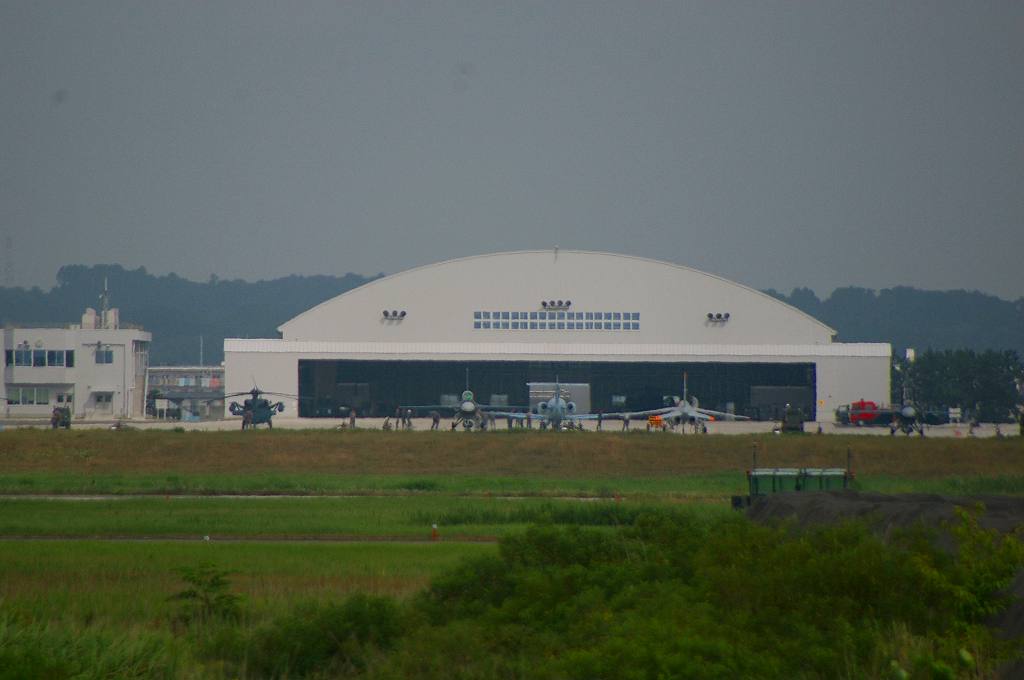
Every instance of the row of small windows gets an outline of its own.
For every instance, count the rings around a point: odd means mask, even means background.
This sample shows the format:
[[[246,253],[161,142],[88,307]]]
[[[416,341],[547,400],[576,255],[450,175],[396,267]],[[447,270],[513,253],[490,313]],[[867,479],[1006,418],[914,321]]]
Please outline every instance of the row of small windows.
[[[46,387],[24,386],[9,386],[7,390],[7,402],[11,405],[49,405],[51,398],[51,389]],[[57,392],[52,395],[54,397],[57,404],[72,404],[74,398],[73,393]]]
[[[498,312],[474,311],[474,320],[533,320],[541,321],[545,320],[586,321],[640,321],[640,312],[585,312],[557,311],[512,312],[504,311]]]
[[[7,366],[56,367],[75,367],[74,350],[21,349],[5,350],[5,362]],[[100,362],[100,352],[97,352],[97,363],[112,363],[112,358],[104,362]],[[111,350],[106,350],[107,354],[112,354]]]
[[[474,322],[474,329],[500,329],[525,330],[639,330],[640,326],[639,322],[607,321],[507,321],[502,320],[494,321],[481,320]]]

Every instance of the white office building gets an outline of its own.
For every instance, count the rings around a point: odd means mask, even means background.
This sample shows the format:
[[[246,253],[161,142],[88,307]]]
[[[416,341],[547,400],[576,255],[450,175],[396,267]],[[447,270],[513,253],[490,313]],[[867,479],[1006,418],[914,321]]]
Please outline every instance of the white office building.
[[[74,418],[100,420],[142,417],[145,399],[144,387],[151,333],[120,323],[118,309],[111,309],[98,313],[89,307],[78,324],[49,327],[9,327],[3,329],[4,368],[0,405],[0,416],[10,419],[48,417],[56,406],[70,406]]]

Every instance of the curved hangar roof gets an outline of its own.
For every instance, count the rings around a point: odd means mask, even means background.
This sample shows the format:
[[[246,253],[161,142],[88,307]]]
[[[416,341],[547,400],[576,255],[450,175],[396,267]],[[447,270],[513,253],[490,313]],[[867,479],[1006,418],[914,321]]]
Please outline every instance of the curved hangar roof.
[[[462,258],[416,268],[377,280],[321,303],[278,327],[284,339],[357,342],[606,343],[743,344],[829,344],[835,331],[795,308],[748,287],[691,268],[633,256],[578,251],[550,250],[502,253]]]

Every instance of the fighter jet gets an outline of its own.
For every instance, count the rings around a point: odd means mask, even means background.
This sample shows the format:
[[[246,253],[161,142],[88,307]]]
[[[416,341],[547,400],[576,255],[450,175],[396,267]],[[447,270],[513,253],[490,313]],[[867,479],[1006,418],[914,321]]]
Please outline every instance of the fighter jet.
[[[696,397],[687,395],[687,377],[684,371],[683,378],[683,397],[674,397],[674,405],[657,409],[634,412],[626,415],[634,419],[645,419],[651,416],[660,416],[662,421],[672,426],[719,420],[749,420],[749,417],[709,409],[701,408]],[[613,414],[610,416],[606,415],[605,418],[612,417],[619,414]]]
[[[491,406],[478,403],[472,390],[469,389],[469,372],[467,368],[466,375],[466,388],[461,394],[461,398],[457,404],[410,405],[399,407],[402,412],[409,410],[419,413],[435,411],[440,412],[453,411],[453,418],[450,429],[455,430],[460,426],[466,430],[485,430],[490,416],[499,417],[507,417],[509,406]],[[511,415],[521,415],[517,412]]]
[[[487,420],[489,416],[500,417],[505,417],[510,414],[497,409],[508,409],[508,406],[491,406],[478,403],[475,399],[474,393],[467,388],[462,393],[458,404],[452,405],[417,405],[400,407],[402,411],[409,409],[415,412],[446,411],[453,411],[453,419],[451,423],[451,429],[456,429],[460,426],[466,430],[485,430],[487,426]]]

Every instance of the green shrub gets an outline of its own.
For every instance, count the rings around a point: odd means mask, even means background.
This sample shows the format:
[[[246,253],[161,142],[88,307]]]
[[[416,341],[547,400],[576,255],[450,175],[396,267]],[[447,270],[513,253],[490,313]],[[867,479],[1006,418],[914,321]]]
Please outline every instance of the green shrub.
[[[802,530],[790,525],[760,526],[740,516],[705,520],[668,512],[636,515],[631,525],[612,532],[542,525],[503,540],[498,556],[469,562],[438,580],[412,604],[419,622],[370,675],[374,677],[476,677],[582,678],[742,677],[769,678],[890,677],[896,668],[910,678],[955,677],[957,671],[976,675],[964,659],[994,661],[1000,648],[978,621],[1003,605],[998,592],[1024,563],[1019,540],[980,530],[969,513],[952,530],[959,547],[954,554],[942,551],[926,532],[910,531],[888,544],[863,524],[853,522]]]
[[[219,569],[209,564],[202,564],[195,567],[182,567],[178,571],[182,578],[190,587],[174,595],[169,599],[181,602],[181,609],[178,614],[178,618],[185,623],[204,622],[214,619],[235,620],[241,615],[241,599],[239,595],[230,592],[229,571]]]
[[[359,594],[351,597],[341,604],[328,604],[302,607],[257,632],[252,639],[248,660],[248,670],[259,677],[300,677],[315,673],[328,673],[334,676],[354,675],[364,670],[369,659],[381,650],[389,649],[402,632],[403,627],[398,606],[392,599]]]

